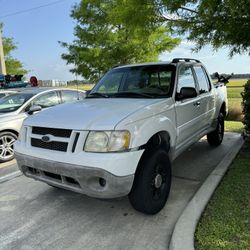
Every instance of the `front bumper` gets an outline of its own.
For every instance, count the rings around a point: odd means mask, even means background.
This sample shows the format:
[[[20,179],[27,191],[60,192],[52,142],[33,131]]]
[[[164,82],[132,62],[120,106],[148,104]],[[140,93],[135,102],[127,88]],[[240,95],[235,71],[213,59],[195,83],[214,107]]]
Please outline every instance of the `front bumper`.
[[[114,198],[123,196],[127,195],[130,191],[133,185],[134,175],[120,176],[116,176],[105,170],[99,168],[95,168],[72,164],[53,161],[52,160],[42,159],[31,156],[21,154],[16,152],[15,155],[17,162],[19,168],[24,175],[31,178],[42,181],[54,186],[85,194],[92,197],[101,198]]]

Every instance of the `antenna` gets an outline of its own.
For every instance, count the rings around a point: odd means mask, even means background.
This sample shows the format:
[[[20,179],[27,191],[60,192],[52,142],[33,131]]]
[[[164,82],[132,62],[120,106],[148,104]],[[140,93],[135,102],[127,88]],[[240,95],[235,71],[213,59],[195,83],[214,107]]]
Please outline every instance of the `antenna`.
[[[77,100],[79,101],[80,100],[79,95],[79,88],[78,83],[77,72],[76,74],[76,78],[77,92]]]

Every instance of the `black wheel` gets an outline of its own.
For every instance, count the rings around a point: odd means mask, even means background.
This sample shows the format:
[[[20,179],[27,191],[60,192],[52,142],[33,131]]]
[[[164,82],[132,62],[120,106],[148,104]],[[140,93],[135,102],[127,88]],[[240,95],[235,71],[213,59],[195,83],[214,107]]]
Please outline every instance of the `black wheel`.
[[[168,197],[170,189],[171,183],[171,165],[169,160],[168,155],[163,149],[159,148],[157,150],[149,151],[142,159],[139,164],[138,169],[135,175],[133,186],[129,195],[129,199],[132,206],[137,210],[146,214],[156,214],[164,207]]]
[[[220,112],[218,119],[216,130],[208,134],[207,135],[207,139],[209,144],[213,146],[217,146],[221,144],[223,140],[224,134],[224,115],[221,113]]]
[[[14,133],[8,132],[3,132],[1,133],[0,134],[0,162],[6,162],[12,160],[14,157],[14,143],[17,139],[17,137]]]

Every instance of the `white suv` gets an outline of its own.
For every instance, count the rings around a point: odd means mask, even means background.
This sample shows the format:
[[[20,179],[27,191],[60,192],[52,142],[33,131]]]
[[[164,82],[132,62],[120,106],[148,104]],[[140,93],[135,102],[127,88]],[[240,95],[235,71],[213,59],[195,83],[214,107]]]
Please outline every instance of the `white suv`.
[[[226,89],[223,85],[214,87],[208,74],[204,67],[198,60],[188,59],[175,59],[171,62],[150,63],[117,67],[109,71],[82,102],[60,106],[44,111],[25,120],[19,139],[15,145],[15,154],[19,168],[26,176],[45,182],[51,185],[82,193],[93,197],[106,198],[112,198],[128,195],[131,203],[135,209],[148,214],[154,214],[160,211],[164,206],[169,194],[171,183],[171,162],[182,152],[206,134],[210,144],[217,146],[222,142],[224,130],[224,118],[227,113],[227,102]]]

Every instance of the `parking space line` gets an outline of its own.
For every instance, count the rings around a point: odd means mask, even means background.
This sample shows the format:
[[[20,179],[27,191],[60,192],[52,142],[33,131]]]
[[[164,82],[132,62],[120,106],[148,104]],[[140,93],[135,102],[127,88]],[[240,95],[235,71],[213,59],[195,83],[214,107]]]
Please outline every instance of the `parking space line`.
[[[10,180],[14,178],[22,175],[22,172],[18,170],[18,171],[13,172],[4,176],[0,177],[0,183],[2,183],[6,181]]]

